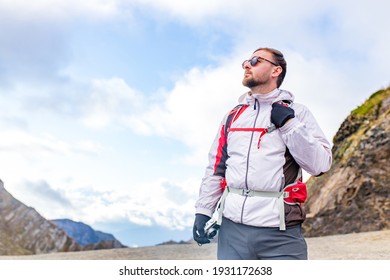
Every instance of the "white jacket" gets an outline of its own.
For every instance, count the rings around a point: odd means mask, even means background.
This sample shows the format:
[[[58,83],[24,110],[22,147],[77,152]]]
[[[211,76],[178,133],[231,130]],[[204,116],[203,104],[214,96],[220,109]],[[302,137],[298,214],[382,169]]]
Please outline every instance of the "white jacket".
[[[224,117],[220,125],[219,131],[213,143],[209,153],[209,162],[200,189],[199,198],[196,203],[196,212],[212,217],[222,193],[221,182],[225,177],[228,186],[232,188],[277,192],[281,190],[284,186],[295,181],[298,173],[299,166],[312,175],[319,175],[329,170],[332,160],[331,149],[330,145],[311,112],[304,105],[292,103],[291,107],[295,113],[295,117],[288,122],[281,128],[265,134],[261,137],[260,148],[258,147],[260,132],[249,130],[253,128],[265,128],[271,125],[270,115],[272,107],[272,103],[283,100],[293,101],[294,97],[290,92],[276,89],[268,94],[245,94],[239,98],[239,103],[249,105],[235,121],[231,124],[231,128],[249,128],[248,131],[229,131],[227,138],[227,154],[221,154],[224,143],[224,128],[229,113]],[[223,216],[237,223],[260,227],[279,227],[279,211],[276,199],[263,197],[248,197],[230,193],[226,198]],[[290,220],[304,221],[304,212],[299,219],[293,216],[303,210],[297,205],[298,209],[286,206],[286,222],[288,226]],[[227,170],[219,170],[221,163]]]

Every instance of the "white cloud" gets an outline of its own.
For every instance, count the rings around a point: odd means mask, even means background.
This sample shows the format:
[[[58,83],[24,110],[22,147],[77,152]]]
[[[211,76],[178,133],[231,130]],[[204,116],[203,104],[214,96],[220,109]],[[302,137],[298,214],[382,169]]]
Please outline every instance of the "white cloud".
[[[29,201],[31,205],[37,205],[41,206],[42,202],[44,202],[45,207],[49,209],[61,208],[65,208],[72,207],[71,202],[66,198],[64,196],[61,191],[53,189],[46,181],[41,180],[33,182],[27,181],[23,182],[20,186],[22,192],[26,194],[31,200]],[[39,194],[38,196],[35,194]]]
[[[7,18],[11,16],[23,21],[33,19],[49,19],[57,21],[62,20],[69,21],[77,17],[93,19],[96,18],[104,18],[117,16],[119,12],[118,1],[104,0],[86,0],[82,1],[70,0],[38,0],[34,1],[14,0],[0,0],[0,8],[2,16]]]
[[[161,179],[144,184],[131,187],[126,191],[103,190],[97,190],[92,187],[84,187],[75,189],[62,186],[56,188],[48,182],[40,180],[34,181],[25,181],[18,184],[16,188],[13,188],[12,193],[28,206],[33,206],[48,219],[67,218],[75,220],[80,220],[89,224],[94,224],[103,221],[106,223],[114,223],[120,220],[126,220],[131,223],[149,226],[161,226],[181,230],[185,228],[189,228],[193,223],[194,207],[197,191],[198,180],[190,179],[180,182],[174,183],[166,179]],[[182,201],[178,200],[178,195],[181,195]]]
[[[56,155],[66,155],[83,153],[90,154],[92,153],[97,154],[103,147],[99,144],[90,140],[82,140],[77,143],[71,143],[58,139],[54,136],[49,134],[45,134],[37,136],[26,132],[14,130],[8,130],[0,133],[0,151],[3,153],[14,153],[16,152],[27,157],[44,158],[45,156]]]
[[[90,161],[96,161],[96,158],[108,148],[96,141],[82,139],[73,141],[66,141],[47,133],[43,134],[35,134],[30,132],[14,130],[5,130],[0,133],[0,157],[5,160],[0,161],[1,178],[11,190],[24,182],[39,182],[36,185],[42,186],[41,182],[49,182],[59,189],[63,186],[63,181],[70,177],[80,178],[80,184],[71,186],[65,185],[64,188],[77,187],[86,183],[81,179],[88,176],[88,172],[82,170],[77,167],[88,166]],[[27,195],[21,191],[16,197],[24,198]]]
[[[305,58],[302,54],[295,52],[287,53],[289,68],[285,84],[282,87],[292,92],[295,96],[295,102],[304,104],[311,110],[325,133],[329,141],[331,141],[339,125],[353,107],[355,102],[351,100],[351,95],[354,87],[350,87],[350,81],[345,73],[334,67],[334,64],[320,57],[310,58]]]
[[[90,91],[81,111],[84,112],[83,123],[89,127],[96,128],[103,128],[113,121],[117,121],[122,122],[124,118],[125,120],[127,115],[136,114],[141,110],[142,106],[145,106],[142,96],[134,90],[129,87],[123,79],[117,78],[113,78],[106,80],[92,80]]]
[[[167,15],[182,19],[183,21],[190,22],[198,22],[208,16],[213,16],[222,12],[227,9],[225,7],[230,5],[235,1],[225,1],[221,0],[209,1],[186,1],[164,0],[159,1],[147,0],[136,0],[140,6],[145,6],[148,8],[155,8],[158,12],[159,16],[165,16]]]

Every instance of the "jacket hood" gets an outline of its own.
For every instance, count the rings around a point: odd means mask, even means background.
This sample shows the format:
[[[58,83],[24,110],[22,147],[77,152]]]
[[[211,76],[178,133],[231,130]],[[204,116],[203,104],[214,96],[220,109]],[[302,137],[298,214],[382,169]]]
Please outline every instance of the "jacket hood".
[[[256,98],[260,103],[272,103],[284,100],[288,100],[292,102],[294,101],[294,95],[288,91],[279,89],[276,89],[266,94],[253,94],[250,92],[248,92],[244,94],[239,97],[238,102],[241,104],[246,104],[250,105],[254,104]]]

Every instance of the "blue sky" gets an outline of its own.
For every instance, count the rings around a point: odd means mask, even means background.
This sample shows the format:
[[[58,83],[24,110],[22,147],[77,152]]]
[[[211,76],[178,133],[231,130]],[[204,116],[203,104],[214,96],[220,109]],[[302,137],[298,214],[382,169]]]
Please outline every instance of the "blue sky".
[[[235,105],[237,98],[247,90],[241,85],[242,74],[241,63],[259,46],[275,47],[284,53],[288,63],[287,77],[282,87],[295,95],[296,101],[310,107],[330,141],[346,116],[372,93],[389,85],[390,43],[387,37],[390,22],[387,13],[390,7],[385,1],[328,1],[280,1],[265,2],[250,0],[233,1],[107,0],[40,0],[34,1],[0,0],[0,177],[11,194],[49,219],[68,218],[86,223],[97,229],[112,233],[127,246],[146,246],[169,240],[190,240],[194,213],[194,205],[207,161],[207,154],[222,116]]]

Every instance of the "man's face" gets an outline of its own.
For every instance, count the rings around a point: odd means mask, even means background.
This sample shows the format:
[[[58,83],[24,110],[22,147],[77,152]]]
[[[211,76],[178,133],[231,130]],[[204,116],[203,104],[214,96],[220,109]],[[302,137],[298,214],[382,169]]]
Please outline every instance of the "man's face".
[[[274,71],[277,66],[276,66],[269,62],[276,63],[273,60],[272,54],[267,51],[259,50],[252,54],[249,60],[254,57],[258,57],[256,65],[252,66],[248,60],[243,64],[244,72],[244,76],[242,82],[243,85],[249,88],[253,88],[259,86],[268,85],[274,81],[273,76]]]

